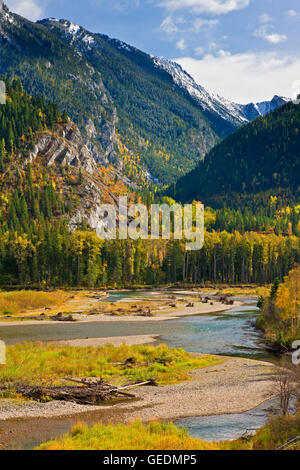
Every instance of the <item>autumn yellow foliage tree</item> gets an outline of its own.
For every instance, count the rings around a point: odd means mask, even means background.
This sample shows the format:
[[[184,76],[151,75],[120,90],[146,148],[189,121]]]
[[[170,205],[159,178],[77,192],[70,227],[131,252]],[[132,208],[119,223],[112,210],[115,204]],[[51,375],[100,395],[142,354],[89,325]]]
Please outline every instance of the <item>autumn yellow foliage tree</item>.
[[[285,279],[284,283],[279,286],[276,302],[276,306],[279,310],[281,319],[284,323],[291,322],[292,332],[293,337],[300,324],[300,266],[298,266],[294,269],[293,269]]]

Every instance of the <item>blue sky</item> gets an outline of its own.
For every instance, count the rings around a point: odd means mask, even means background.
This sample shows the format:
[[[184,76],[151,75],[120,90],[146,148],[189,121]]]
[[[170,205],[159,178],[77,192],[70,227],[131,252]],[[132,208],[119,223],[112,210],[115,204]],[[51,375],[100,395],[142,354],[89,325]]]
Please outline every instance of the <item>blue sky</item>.
[[[33,20],[47,17],[66,18],[94,32],[100,32],[122,40],[154,55],[163,56],[177,61],[202,85],[212,91],[237,102],[244,103],[251,101],[269,99],[276,93],[293,98],[300,89],[300,0],[84,0],[3,0],[11,9]]]

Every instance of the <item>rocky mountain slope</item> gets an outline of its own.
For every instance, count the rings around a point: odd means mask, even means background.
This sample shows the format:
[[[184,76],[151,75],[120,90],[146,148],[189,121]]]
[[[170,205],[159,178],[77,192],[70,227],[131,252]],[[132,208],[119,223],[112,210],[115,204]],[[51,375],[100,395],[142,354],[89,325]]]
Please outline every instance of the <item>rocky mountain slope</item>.
[[[118,190],[125,188],[120,180],[119,187],[113,181],[115,174],[109,171],[105,179],[102,171],[95,161],[92,154],[84,142],[78,128],[72,121],[68,120],[68,122],[62,125],[56,125],[53,133],[48,131],[38,134],[34,143],[33,149],[30,153],[29,157],[24,161],[24,167],[28,164],[41,166],[42,168],[49,167],[56,175],[55,180],[59,181],[64,198],[70,189],[69,181],[74,182],[74,191],[76,202],[71,212],[68,224],[71,230],[75,230],[83,223],[100,235],[103,231],[104,227],[103,222],[103,215],[100,205],[107,203],[112,204],[118,210]],[[68,172],[67,183],[65,173],[66,167]]]
[[[32,94],[44,94],[46,98],[59,103],[62,109],[66,109],[80,128],[86,141],[96,160],[104,164],[117,163],[118,158],[114,148],[116,141],[115,133],[116,111],[112,101],[106,92],[100,73],[83,60],[78,53],[51,34],[43,27],[12,13],[2,4],[2,12],[0,9],[0,43],[1,47],[0,58],[0,74],[7,76],[19,76],[26,90]]]
[[[234,103],[208,91],[194,80],[178,63],[164,58],[154,57],[153,59],[156,65],[170,74],[175,84],[186,90],[193,99],[197,102],[204,112],[212,112],[217,114],[226,121],[231,122],[237,127],[253,120],[270,112],[287,103],[291,99],[279,96],[274,96],[272,100],[258,103],[251,103],[244,105]]]
[[[0,107],[0,194],[0,224],[6,222],[13,229],[29,232],[30,223],[43,224],[48,218],[51,222],[64,220],[72,231],[84,225],[94,230],[99,234],[102,233],[104,216],[99,205],[109,203],[118,208],[118,196],[125,188],[126,178],[119,179],[116,171],[99,166],[90,150],[84,141],[78,127],[52,103],[47,104],[42,98],[32,97],[24,92],[18,79],[11,82],[6,81],[7,93],[7,105]],[[21,224],[17,220],[20,216]]]
[[[123,142],[137,160],[140,160],[150,173],[162,182],[170,182],[186,171],[186,169],[194,166],[194,162],[204,157],[205,153],[221,138],[234,130],[231,124],[220,122],[213,115],[211,121],[206,117],[193,100],[180,88],[174,85],[170,76],[164,71],[158,69],[150,56],[135,48],[115,39],[99,34],[92,34],[83,28],[65,20],[48,19],[39,22],[69,46],[71,46],[97,70],[101,72],[103,82],[117,109],[118,121],[116,125],[117,130]]]
[[[134,181],[153,181],[165,184],[173,183],[197,164],[215,144],[233,132],[249,118],[261,109],[267,110],[268,104],[261,106],[252,105],[244,112],[239,106],[209,94],[176,65],[152,57],[118,40],[99,34],[95,34],[67,20],[49,19],[33,23],[9,11],[0,0],[0,74],[10,77],[18,75],[29,94],[43,94],[47,99],[58,102],[80,129],[85,143],[97,163],[107,166],[111,165]],[[280,97],[271,106],[281,105]]]

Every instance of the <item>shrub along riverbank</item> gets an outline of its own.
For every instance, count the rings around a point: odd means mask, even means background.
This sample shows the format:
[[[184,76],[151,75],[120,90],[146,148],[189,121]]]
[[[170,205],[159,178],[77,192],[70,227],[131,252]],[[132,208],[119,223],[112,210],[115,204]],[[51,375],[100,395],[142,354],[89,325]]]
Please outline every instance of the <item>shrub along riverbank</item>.
[[[296,266],[289,274],[281,284],[278,279],[274,283],[269,297],[260,299],[259,304],[261,308],[261,312],[256,325],[265,332],[266,338],[277,350],[286,350],[292,346],[293,341],[300,338],[300,266]]]
[[[91,428],[80,424],[74,427],[70,435],[65,435],[61,439],[41,445],[39,450],[216,450],[218,446],[190,437],[187,431],[183,429],[179,429],[172,423],[168,424],[156,422],[145,425],[141,422],[136,422],[129,425],[120,424],[115,426],[110,425],[106,426],[100,425],[96,425]]]
[[[90,428],[84,424],[79,424],[73,428],[70,434],[64,436],[57,440],[42,444],[38,450],[250,450],[273,450],[300,435],[300,415],[294,417],[290,416],[274,418],[251,438],[247,439],[241,439],[231,442],[208,443],[196,438],[191,437],[185,429],[179,429],[172,423],[163,423],[153,422],[146,425],[140,422],[136,422],[128,425],[121,424],[117,425],[96,425]],[[300,450],[300,443],[291,446],[290,450]]]

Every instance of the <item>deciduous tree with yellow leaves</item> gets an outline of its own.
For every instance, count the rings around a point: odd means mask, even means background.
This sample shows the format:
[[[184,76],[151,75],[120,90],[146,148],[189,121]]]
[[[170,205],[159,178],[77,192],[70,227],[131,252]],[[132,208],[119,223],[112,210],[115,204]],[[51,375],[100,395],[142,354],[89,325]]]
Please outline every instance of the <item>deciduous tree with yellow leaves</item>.
[[[300,266],[298,266],[294,269],[293,269],[285,279],[284,283],[279,286],[279,287],[275,304],[279,310],[280,316],[283,322],[291,324],[292,336],[294,336],[300,325]]]

